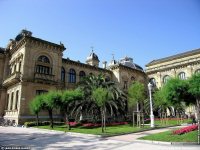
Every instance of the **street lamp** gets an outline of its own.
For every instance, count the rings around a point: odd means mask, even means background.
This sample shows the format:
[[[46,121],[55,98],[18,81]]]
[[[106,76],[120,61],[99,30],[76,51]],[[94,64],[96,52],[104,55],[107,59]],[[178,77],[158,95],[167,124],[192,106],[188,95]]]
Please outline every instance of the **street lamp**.
[[[152,127],[153,129],[154,125],[154,117],[153,112],[152,99],[152,94],[151,96],[152,92],[151,94],[152,89],[152,85],[149,81],[148,87],[150,100],[150,122],[151,120],[150,127]]]

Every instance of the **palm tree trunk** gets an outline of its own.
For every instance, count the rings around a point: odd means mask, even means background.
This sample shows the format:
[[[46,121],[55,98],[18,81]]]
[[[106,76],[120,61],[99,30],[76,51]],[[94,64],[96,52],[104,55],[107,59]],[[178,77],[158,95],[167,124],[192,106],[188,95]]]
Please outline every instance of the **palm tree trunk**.
[[[106,108],[104,106],[104,132],[106,129]]]
[[[135,122],[134,113],[134,109],[133,111],[133,128],[134,126]]]
[[[101,115],[102,121],[101,125],[102,129],[102,133],[104,133],[104,115],[102,107],[101,110]]]
[[[37,128],[39,124],[39,117],[37,112],[36,114],[36,118]]]
[[[48,111],[49,113],[50,125],[51,128],[53,128],[53,118],[52,109],[49,109]]]
[[[68,130],[71,130],[71,128],[68,115],[65,113],[65,117],[67,126],[68,126]]]

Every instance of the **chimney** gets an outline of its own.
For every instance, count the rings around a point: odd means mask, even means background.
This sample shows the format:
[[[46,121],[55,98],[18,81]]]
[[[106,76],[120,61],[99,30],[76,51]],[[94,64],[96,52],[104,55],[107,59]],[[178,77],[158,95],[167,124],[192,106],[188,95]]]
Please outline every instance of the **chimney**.
[[[102,64],[103,64],[103,68],[106,69],[107,65],[107,61],[103,61]]]

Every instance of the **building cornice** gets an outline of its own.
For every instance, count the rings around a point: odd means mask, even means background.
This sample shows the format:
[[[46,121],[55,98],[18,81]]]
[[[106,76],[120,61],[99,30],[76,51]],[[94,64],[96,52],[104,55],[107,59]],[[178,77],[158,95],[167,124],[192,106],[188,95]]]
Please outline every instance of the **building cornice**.
[[[145,74],[144,71],[134,68],[129,67],[121,64],[117,64],[110,66],[111,71],[112,70],[117,69],[122,69],[130,71],[141,72],[139,73]]]
[[[16,51],[21,47],[27,43],[29,42],[30,43],[34,44],[36,46],[40,46],[45,47],[51,49],[57,50],[62,52],[66,49],[63,44],[60,44],[60,45],[47,41],[34,37],[30,36],[24,36],[20,41],[15,44],[17,45],[14,45],[14,47],[10,49],[10,53],[12,54]]]
[[[192,56],[193,55],[200,54],[200,48],[198,49],[196,49],[182,53],[178,54],[163,58],[151,61],[151,62],[146,65],[146,67],[147,67],[158,64],[165,62],[171,61],[175,59],[179,59],[185,57]]]
[[[166,71],[170,71],[172,69],[177,69],[184,68],[191,65],[192,66],[193,65],[200,64],[200,60],[198,60],[194,61],[185,63],[181,62],[180,63],[175,65],[175,63],[173,64],[167,65],[163,65],[159,67],[151,69],[147,69],[146,72],[147,76],[149,74],[160,72]]]
[[[99,71],[110,73],[111,73],[111,71],[106,69],[94,66],[88,65],[90,64],[85,64],[78,61],[74,61],[69,59],[70,58],[64,59],[66,58],[62,58],[62,62],[68,64],[76,65],[77,66],[86,68],[94,70]]]

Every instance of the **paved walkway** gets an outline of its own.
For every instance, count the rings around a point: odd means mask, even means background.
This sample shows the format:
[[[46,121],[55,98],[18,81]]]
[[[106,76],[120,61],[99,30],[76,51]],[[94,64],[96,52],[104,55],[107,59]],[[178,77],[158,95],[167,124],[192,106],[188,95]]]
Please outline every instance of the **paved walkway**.
[[[150,134],[150,130],[144,133],[135,135],[131,134],[115,137],[106,138],[102,138],[95,136],[88,135],[82,134],[72,134],[56,131],[45,130],[33,128],[8,127],[0,127],[0,149],[2,149],[1,146],[22,146],[29,147],[33,150],[41,150],[45,149],[52,150],[132,150],[130,149],[139,150],[147,149],[150,150],[200,150],[200,147],[197,145],[167,145],[147,143],[143,143],[136,141],[134,141],[137,137],[145,135]],[[167,129],[161,129],[152,131],[151,132],[157,132],[164,131]]]
[[[184,126],[177,126],[175,127],[170,127],[166,128],[158,129],[147,131],[135,133],[123,135],[110,137],[106,138],[109,139],[115,140],[126,141],[131,142],[137,140],[138,138],[152,134],[158,133],[160,132],[164,132],[169,130],[173,130],[175,128],[180,128]]]

